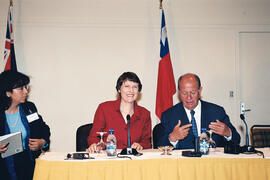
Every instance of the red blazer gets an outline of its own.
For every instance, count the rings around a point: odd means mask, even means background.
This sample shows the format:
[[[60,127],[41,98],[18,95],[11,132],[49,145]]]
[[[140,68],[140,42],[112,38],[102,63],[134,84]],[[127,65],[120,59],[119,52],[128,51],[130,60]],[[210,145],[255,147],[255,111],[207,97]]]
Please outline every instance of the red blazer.
[[[113,129],[117,140],[117,149],[127,148],[127,136],[128,132],[127,129],[127,125],[120,111],[120,99],[113,101],[108,101],[100,104],[97,109],[94,118],[94,122],[88,138],[88,145],[91,145],[93,143],[97,143],[101,140],[96,132],[106,131],[107,133],[104,137],[104,141],[106,141],[109,129]],[[151,139],[151,123],[150,112],[146,109],[140,106],[135,102],[134,107],[134,113],[130,119],[130,128],[131,146],[135,142],[140,144],[144,149],[152,148]]]

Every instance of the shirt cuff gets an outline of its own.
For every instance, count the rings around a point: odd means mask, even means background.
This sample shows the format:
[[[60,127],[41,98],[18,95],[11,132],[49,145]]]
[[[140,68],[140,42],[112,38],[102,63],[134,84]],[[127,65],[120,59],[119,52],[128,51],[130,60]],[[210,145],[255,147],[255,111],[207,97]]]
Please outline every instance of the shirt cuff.
[[[229,137],[225,136],[223,137],[227,140],[225,141],[230,141],[232,138],[232,133],[230,129],[230,136]]]
[[[170,141],[170,142],[173,146],[175,148],[178,142],[179,141],[174,142]]]
[[[169,142],[173,145],[174,149],[175,148],[178,142],[178,140],[174,142],[169,140],[171,139],[168,137]]]

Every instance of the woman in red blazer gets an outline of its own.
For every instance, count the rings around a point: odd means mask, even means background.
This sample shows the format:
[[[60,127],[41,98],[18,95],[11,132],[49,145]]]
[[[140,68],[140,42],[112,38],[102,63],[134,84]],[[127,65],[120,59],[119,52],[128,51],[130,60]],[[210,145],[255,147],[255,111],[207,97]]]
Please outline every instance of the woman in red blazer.
[[[137,150],[152,148],[151,141],[151,123],[150,112],[145,108],[140,106],[136,103],[136,99],[137,99],[142,87],[140,80],[136,74],[132,72],[125,72],[117,79],[116,89],[119,95],[118,99],[113,101],[107,101],[100,104],[97,109],[94,117],[93,128],[92,128],[88,138],[88,142],[89,148],[86,150],[92,153],[97,151],[97,144],[100,140],[99,136],[96,132],[107,132],[104,139],[106,139],[109,129],[113,129],[117,140],[117,149],[127,148],[128,144],[127,139],[128,134],[127,121],[126,119],[127,115],[130,115],[130,126],[131,148],[135,148]]]

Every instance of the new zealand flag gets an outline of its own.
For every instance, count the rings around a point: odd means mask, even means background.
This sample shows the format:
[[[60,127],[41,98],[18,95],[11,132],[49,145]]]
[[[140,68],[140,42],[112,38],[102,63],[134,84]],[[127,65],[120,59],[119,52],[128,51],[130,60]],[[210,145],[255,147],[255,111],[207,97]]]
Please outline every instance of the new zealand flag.
[[[14,35],[12,13],[12,7],[13,9],[12,3],[9,8],[9,10],[7,22],[6,40],[5,44],[4,57],[4,62],[5,66],[4,71],[8,70],[12,70],[17,71],[16,58],[15,59],[14,41]]]

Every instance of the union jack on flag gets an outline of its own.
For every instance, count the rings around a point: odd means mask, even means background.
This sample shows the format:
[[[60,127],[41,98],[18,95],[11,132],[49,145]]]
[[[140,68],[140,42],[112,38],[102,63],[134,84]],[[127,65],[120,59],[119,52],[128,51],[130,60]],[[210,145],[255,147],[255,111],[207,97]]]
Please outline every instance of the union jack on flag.
[[[13,70],[17,71],[16,58],[15,59],[14,41],[14,31],[13,27],[12,10],[13,9],[12,2],[9,7],[8,17],[7,22],[6,41],[5,43],[4,58],[4,65],[5,63],[4,71],[9,70]]]

